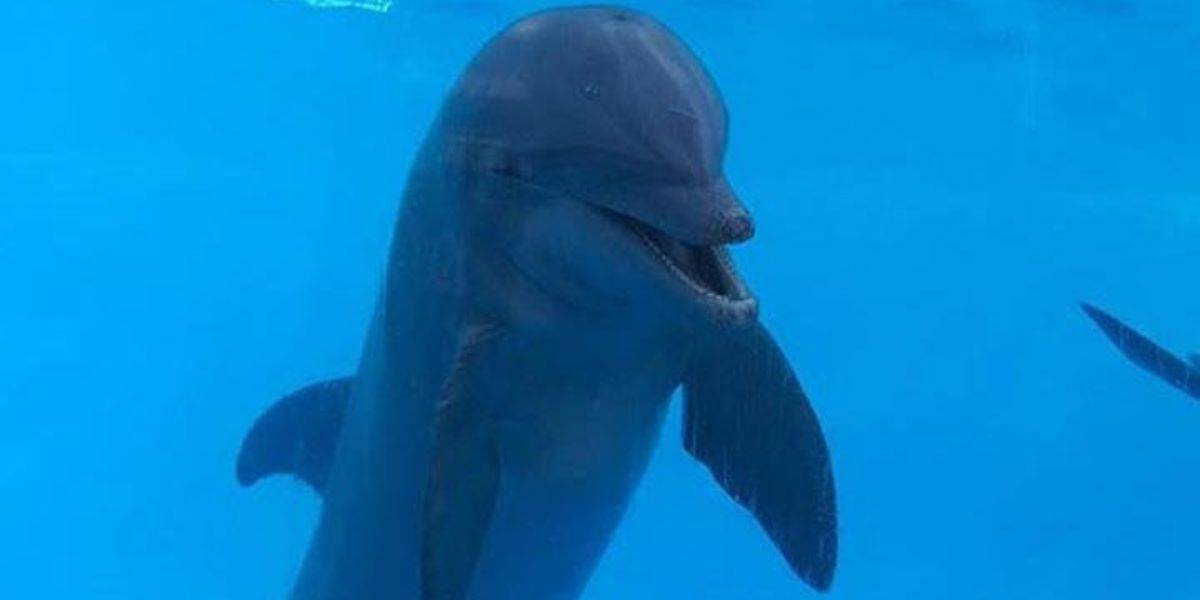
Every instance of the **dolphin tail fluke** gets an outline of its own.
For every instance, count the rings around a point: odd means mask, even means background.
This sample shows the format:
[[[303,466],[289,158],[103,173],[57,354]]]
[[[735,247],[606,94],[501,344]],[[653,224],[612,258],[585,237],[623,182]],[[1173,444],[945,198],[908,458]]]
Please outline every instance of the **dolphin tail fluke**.
[[[733,499],[751,511],[793,569],[805,581],[820,591],[831,586],[837,559],[837,523],[834,485],[829,453],[816,416],[782,352],[762,326],[757,324],[721,337],[718,351],[703,352],[690,364],[684,383],[685,407],[684,442],[687,450],[706,465],[718,482]]]
[[[349,401],[353,378],[348,377],[325,381],[305,387],[279,400],[257,419],[243,440],[237,460],[236,473],[240,485],[249,486],[268,475],[290,474],[312,486],[318,493],[322,493],[327,480],[343,418]]]
[[[1200,399],[1200,367],[1193,358],[1190,364],[1111,315],[1096,307],[1087,303],[1082,303],[1081,307],[1125,357],[1141,368],[1149,372],[1196,399]]]

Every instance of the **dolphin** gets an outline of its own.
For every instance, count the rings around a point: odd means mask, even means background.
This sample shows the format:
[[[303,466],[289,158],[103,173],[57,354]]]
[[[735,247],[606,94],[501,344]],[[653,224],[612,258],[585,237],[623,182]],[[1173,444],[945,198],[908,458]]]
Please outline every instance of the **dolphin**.
[[[1200,354],[1191,354],[1186,360],[1165,349],[1150,339],[1106,312],[1088,303],[1081,303],[1082,309],[1100,328],[1121,353],[1139,367],[1153,374],[1164,381],[1194,398],[1200,401]]]
[[[394,231],[385,279],[356,374],[300,389],[266,410],[243,441],[236,474],[245,486],[273,474],[291,474],[312,485],[323,497],[321,516],[291,594],[296,599],[550,600],[578,598],[620,520],[656,445],[671,395],[682,387],[685,406],[684,444],[731,497],[754,516],[797,575],[819,591],[831,586],[838,551],[832,462],[817,418],[784,354],[758,319],[758,302],[738,275],[726,247],[753,237],[754,223],[722,173],[728,118],[717,88],[692,51],[665,26],[645,15],[618,7],[585,7],[538,12],[507,27],[483,47],[453,86],[414,163]]]

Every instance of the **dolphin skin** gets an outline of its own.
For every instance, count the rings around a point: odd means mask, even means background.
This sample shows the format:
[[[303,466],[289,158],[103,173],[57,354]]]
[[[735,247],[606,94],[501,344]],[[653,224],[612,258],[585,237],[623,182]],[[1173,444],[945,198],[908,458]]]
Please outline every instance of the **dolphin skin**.
[[[784,355],[757,318],[758,304],[732,266],[726,246],[752,238],[754,225],[721,172],[728,120],[719,92],[693,53],[663,25],[640,13],[617,7],[585,7],[538,12],[505,28],[476,55],[449,94],[413,166],[395,228],[386,277],[356,374],[304,388],[268,409],[247,435],[238,458],[238,479],[248,485],[270,474],[292,474],[311,484],[323,497],[321,517],[291,595],[297,599],[548,600],[578,598],[609,541],[651,456],[672,392],[682,386],[685,406],[684,444],[731,497],[752,513],[799,577],[821,591],[831,586],[838,551],[832,465],[818,421]]]
[[[1123,355],[1139,367],[1153,374],[1164,381],[1194,398],[1200,400],[1200,356],[1192,355],[1185,361],[1111,315],[1096,307],[1087,303],[1082,303],[1082,309],[1098,326]]]

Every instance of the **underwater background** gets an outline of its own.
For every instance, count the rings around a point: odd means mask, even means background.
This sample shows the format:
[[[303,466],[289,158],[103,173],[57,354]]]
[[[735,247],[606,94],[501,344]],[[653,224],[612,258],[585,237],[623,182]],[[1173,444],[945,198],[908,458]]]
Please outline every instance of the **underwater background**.
[[[1079,310],[1078,301],[1094,301],[1180,353],[1200,348],[1200,5],[1190,0],[877,0],[768,2],[665,0],[627,3],[663,20],[697,50],[723,91],[732,119],[726,171],[757,219],[759,235],[734,253],[819,413],[833,453],[841,516],[842,558],[830,599],[1200,598],[1200,405],[1124,361]],[[279,477],[247,491],[236,486],[232,467],[242,433],[272,400],[306,383],[353,372],[373,304],[408,166],[451,81],[488,36],[544,2],[395,0],[387,12],[321,8],[284,0],[114,1],[4,2],[0,19],[0,598],[253,599],[283,597],[296,573],[318,511],[318,498],[300,483]],[[816,597],[791,572],[759,528],[682,449],[676,404],[650,469],[584,598],[774,599]]]

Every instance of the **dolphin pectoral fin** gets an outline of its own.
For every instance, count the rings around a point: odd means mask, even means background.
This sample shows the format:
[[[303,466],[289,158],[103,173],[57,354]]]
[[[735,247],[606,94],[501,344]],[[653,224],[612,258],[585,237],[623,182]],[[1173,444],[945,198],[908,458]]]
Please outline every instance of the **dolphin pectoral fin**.
[[[1196,399],[1200,399],[1200,365],[1186,362],[1113,316],[1094,306],[1083,302],[1081,307],[1124,356],[1141,368],[1149,372]]]
[[[278,474],[291,474],[310,485],[319,493],[323,493],[328,476],[346,408],[349,401],[353,378],[347,377],[325,381],[305,387],[282,398],[260,415],[244,438],[237,458],[236,473],[240,485],[249,486],[267,476]]]
[[[455,368],[445,386],[436,417],[433,454],[425,494],[421,571],[423,600],[462,600],[466,597],[491,519],[499,478],[499,460],[492,420],[479,395],[480,370],[495,330],[480,328],[472,332],[459,350]]]
[[[766,330],[757,323],[721,337],[717,346],[693,359],[684,378],[685,415],[683,439],[688,452],[705,464],[722,487],[734,500],[751,511],[798,576],[818,590],[830,588],[837,558],[837,525],[834,484],[829,454],[817,418],[784,355]]]

